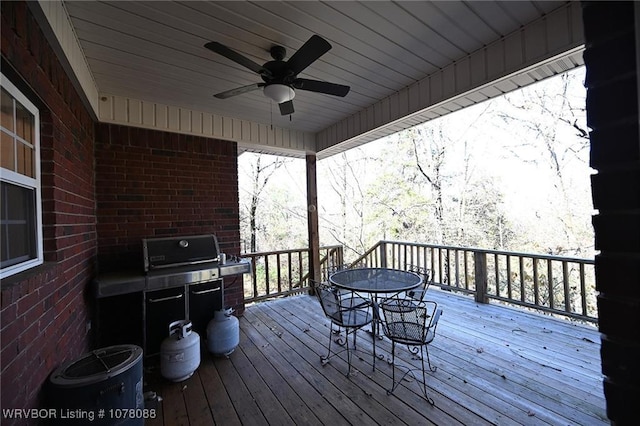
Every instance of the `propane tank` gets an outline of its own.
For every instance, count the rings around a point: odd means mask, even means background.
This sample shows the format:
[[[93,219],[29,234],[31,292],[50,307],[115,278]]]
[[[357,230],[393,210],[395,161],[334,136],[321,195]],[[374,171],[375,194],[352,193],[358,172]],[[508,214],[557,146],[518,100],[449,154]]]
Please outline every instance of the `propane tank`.
[[[165,378],[175,382],[179,382],[191,377],[200,364],[200,337],[197,332],[192,331],[192,321],[184,320],[172,322],[169,326],[169,336],[162,342],[160,351],[161,363],[161,375]]]
[[[208,350],[213,354],[219,356],[227,356],[231,354],[239,344],[239,321],[236,317],[232,315],[233,310],[230,308],[219,310],[214,312],[214,318],[208,323],[207,330],[207,342]]]

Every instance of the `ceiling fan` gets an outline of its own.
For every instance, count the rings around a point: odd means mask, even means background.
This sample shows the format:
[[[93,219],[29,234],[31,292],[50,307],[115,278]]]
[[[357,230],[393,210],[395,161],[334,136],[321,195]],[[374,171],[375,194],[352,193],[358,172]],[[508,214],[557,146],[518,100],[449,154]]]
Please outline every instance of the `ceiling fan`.
[[[344,97],[350,90],[349,86],[297,77],[298,74],[331,49],[331,44],[318,35],[314,35],[285,62],[286,51],[284,47],[275,45],[269,50],[273,60],[261,65],[218,42],[209,42],[203,46],[259,74],[264,82],[251,84],[215,94],[215,98],[224,99],[262,88],[265,95],[279,104],[281,115],[288,115],[294,112],[293,101],[296,89]]]

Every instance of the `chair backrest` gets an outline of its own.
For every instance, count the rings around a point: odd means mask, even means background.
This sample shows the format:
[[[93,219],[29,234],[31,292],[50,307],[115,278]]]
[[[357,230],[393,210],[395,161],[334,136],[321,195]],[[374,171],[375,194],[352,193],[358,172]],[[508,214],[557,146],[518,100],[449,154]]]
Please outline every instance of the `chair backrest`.
[[[425,294],[433,280],[431,274],[431,270],[427,268],[421,266],[413,265],[406,265],[406,271],[413,272],[421,276],[423,280],[422,293]]]
[[[435,329],[437,326],[439,319],[442,314],[442,309],[438,308],[440,309],[437,309],[432,319],[431,323],[429,327],[435,330]]]
[[[390,339],[404,343],[417,345],[427,343],[427,340],[433,340],[429,335],[430,329],[439,318],[442,310],[438,310],[436,302],[426,301],[417,301],[409,297],[396,296],[383,300],[379,307],[383,313],[384,320],[382,324],[384,332]]]
[[[325,315],[331,319],[341,322],[342,321],[341,314],[340,299],[337,290],[326,283],[322,283],[314,282],[315,291]]]

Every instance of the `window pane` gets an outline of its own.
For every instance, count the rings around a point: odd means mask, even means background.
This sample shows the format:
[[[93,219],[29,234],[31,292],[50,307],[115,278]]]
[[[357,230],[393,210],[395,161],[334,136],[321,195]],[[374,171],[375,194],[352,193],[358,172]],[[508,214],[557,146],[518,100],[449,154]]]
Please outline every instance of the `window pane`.
[[[22,143],[18,142],[17,145],[17,172],[30,177],[35,177],[34,169],[33,164],[33,160],[34,150],[28,146]]]
[[[35,190],[7,183],[1,181],[0,226],[0,265],[4,267],[25,261],[36,257],[35,206]]]
[[[13,99],[9,93],[3,88],[1,92],[1,125],[10,131],[14,131],[13,124]]]
[[[6,262],[10,258],[16,261],[23,261],[35,257],[30,255],[29,244],[29,230],[27,224],[13,224],[7,227],[7,235],[9,239],[9,248],[8,253],[2,253],[2,262]]]
[[[1,167],[12,171],[16,171],[15,166],[15,150],[14,138],[8,134],[3,131],[0,131],[0,163]]]
[[[33,123],[34,119],[33,115],[20,104],[16,102],[16,132],[18,136],[31,143],[33,143]]]

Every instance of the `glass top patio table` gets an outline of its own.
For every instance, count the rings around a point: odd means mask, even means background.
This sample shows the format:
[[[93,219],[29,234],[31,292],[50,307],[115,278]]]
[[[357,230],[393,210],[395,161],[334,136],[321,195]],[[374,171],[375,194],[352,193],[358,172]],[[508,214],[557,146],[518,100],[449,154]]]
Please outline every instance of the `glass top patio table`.
[[[329,276],[329,281],[338,288],[360,292],[377,293],[392,293],[410,290],[419,286],[422,282],[422,278],[416,273],[407,271],[384,268],[358,268],[354,269],[347,269],[336,272]]]

